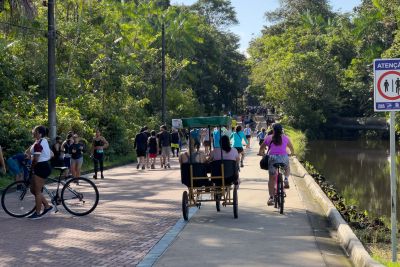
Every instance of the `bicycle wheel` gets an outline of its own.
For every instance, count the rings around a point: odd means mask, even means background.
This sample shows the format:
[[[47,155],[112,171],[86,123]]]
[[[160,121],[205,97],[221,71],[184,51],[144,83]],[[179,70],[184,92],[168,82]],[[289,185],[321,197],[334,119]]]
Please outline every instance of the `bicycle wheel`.
[[[62,189],[61,194],[61,198],[62,204],[67,211],[72,214],[78,216],[83,216],[88,214],[92,212],[96,207],[98,203],[99,199],[99,194],[98,190],[96,186],[93,182],[86,178],[81,177],[79,178],[75,178],[68,181],[66,183]]]
[[[283,186],[284,188],[282,176],[283,175],[279,174],[278,181],[278,196],[279,204],[280,214],[283,214],[284,206],[284,191]]]
[[[30,193],[29,183],[22,181],[18,181],[11,184],[3,191],[1,199],[1,204],[5,212],[11,216],[21,218],[29,215],[35,211],[35,199],[34,195]]]
[[[234,186],[233,193],[233,208],[234,218],[237,219],[238,217],[238,195],[237,188],[238,187]]]
[[[187,191],[184,191],[182,197],[182,212],[184,220],[186,221],[188,220],[189,212],[189,200]]]

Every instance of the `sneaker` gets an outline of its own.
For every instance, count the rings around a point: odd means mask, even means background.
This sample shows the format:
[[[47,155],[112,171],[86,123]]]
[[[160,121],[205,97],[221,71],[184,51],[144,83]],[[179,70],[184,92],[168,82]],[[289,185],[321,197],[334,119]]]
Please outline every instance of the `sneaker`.
[[[285,189],[289,189],[290,188],[288,179],[285,179],[284,182],[284,187]]]
[[[274,201],[273,197],[270,197],[267,202],[267,205],[270,206],[274,205]]]
[[[164,165],[164,169],[167,169],[167,167],[168,166]]]
[[[93,174],[93,179],[97,179],[97,174],[95,174],[94,176]]]
[[[29,218],[27,219],[37,220],[42,218],[42,215],[38,214],[35,212],[26,218]]]
[[[145,170],[145,165],[142,165],[142,170]]]
[[[46,207],[43,212],[40,216],[42,216],[42,217],[46,215],[47,214],[51,213],[51,210],[52,212],[54,208],[52,207],[54,206],[48,206],[50,207],[46,209]]]
[[[140,164],[137,164],[136,168],[139,169],[140,168]]]

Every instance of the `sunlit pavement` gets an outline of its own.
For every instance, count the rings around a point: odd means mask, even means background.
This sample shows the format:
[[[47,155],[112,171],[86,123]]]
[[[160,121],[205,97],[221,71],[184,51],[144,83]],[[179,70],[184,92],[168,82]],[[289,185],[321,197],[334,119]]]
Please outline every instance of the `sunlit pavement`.
[[[287,192],[284,215],[279,214],[277,209],[266,205],[267,199],[267,172],[260,169],[259,164],[260,157],[256,156],[258,145],[253,142],[255,148],[247,151],[248,156],[245,161],[245,166],[240,172],[241,182],[239,193],[239,218],[234,220],[232,206],[222,207],[221,212],[217,212],[214,203],[206,203],[193,217],[169,248],[157,261],[156,266],[243,266],[351,266],[349,261],[327,227],[326,219],[318,213],[318,207],[308,194],[302,183],[302,178],[295,175],[290,179],[291,187]]]
[[[177,222],[181,215],[180,207],[181,196],[184,186],[181,185],[179,167],[175,157],[171,169],[167,170],[161,169],[159,163],[156,170],[136,170],[136,164],[116,168],[106,171],[104,180],[95,180],[100,192],[100,201],[98,206],[92,214],[82,217],[73,217],[59,205],[60,212],[39,220],[34,221],[24,218],[20,219],[9,217],[4,211],[0,209],[0,266],[135,266],[173,225]]]

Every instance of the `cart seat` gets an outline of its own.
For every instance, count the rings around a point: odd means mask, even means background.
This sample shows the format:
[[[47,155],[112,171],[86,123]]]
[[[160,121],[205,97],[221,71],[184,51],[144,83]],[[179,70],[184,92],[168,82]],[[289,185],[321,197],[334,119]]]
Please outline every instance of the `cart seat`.
[[[237,162],[234,160],[219,160],[215,161],[211,161],[211,175],[214,176],[221,176],[221,164],[223,164],[224,168],[225,185],[227,186],[237,182],[238,176],[238,169]],[[212,182],[216,184],[215,185],[219,186],[222,185],[222,179],[213,179]]]
[[[181,166],[181,180],[182,184],[184,184],[188,187],[192,186],[191,185],[190,174],[190,165],[194,166],[193,167],[193,176],[196,177],[206,177],[207,175],[207,171],[209,168],[209,164],[207,163],[191,163],[193,164],[187,163],[182,163]],[[193,182],[193,186],[196,187],[206,186],[210,186],[212,185],[209,179],[203,179],[201,180],[194,180]]]

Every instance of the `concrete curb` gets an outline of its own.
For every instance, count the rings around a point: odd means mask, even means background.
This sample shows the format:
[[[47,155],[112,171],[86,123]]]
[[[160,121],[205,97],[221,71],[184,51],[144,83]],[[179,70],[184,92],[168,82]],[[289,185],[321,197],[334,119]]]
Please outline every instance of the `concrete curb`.
[[[325,194],[319,186],[315,181],[308,173],[302,165],[297,159],[298,158],[293,158],[292,161],[301,177],[303,177],[309,190],[322,207],[326,215],[332,223],[333,227],[337,230],[337,234],[340,242],[350,256],[351,260],[355,266],[366,267],[379,267],[384,266],[374,260],[373,260],[360,241],[353,232],[347,223],[342,217],[339,212],[329,198]]]

